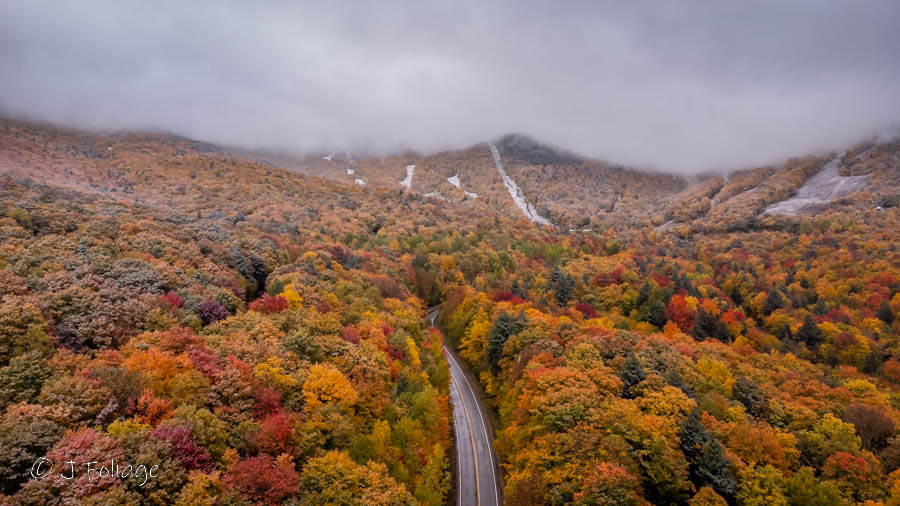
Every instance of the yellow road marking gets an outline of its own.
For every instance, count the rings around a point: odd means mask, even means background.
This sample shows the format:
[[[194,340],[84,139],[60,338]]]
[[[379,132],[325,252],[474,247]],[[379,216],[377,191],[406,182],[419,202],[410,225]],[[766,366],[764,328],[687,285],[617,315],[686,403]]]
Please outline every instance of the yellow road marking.
[[[492,450],[489,447],[488,454],[491,466],[490,467],[492,476],[492,480],[495,498],[495,503],[499,505],[498,488],[496,484],[496,480],[495,473]],[[490,437],[484,422],[484,416],[479,410],[479,416],[481,417],[482,427],[486,442],[489,441],[493,438]],[[477,395],[469,382],[468,376],[463,371],[463,378],[469,388],[469,390],[477,400]],[[448,349],[448,360],[452,360],[461,371],[462,369],[457,360],[451,356]]]
[[[453,372],[453,367],[449,364],[456,361],[450,356],[449,349],[446,352],[451,375],[451,381],[456,388],[466,416],[475,467],[476,493],[477,505],[481,506],[480,487],[480,482],[477,453],[469,413],[462,389],[454,377]],[[427,314],[430,324],[434,327],[436,317],[440,310],[439,306],[432,312]],[[489,436],[484,426],[484,422],[482,419],[482,426],[485,436]],[[489,452],[489,457],[491,457],[491,468],[492,474],[494,473],[492,456]],[[495,482],[494,486],[495,498],[497,495],[497,488]],[[467,384],[468,384],[468,378],[464,377]]]
[[[464,397],[463,393],[459,386],[458,382],[454,379],[451,370],[451,378],[460,396],[460,399],[465,412],[467,425],[469,430],[470,440],[472,448],[475,467],[475,474],[476,486],[477,502],[478,506],[481,504],[480,495],[480,483],[478,469],[478,464],[477,453],[474,441],[474,434],[471,426],[469,412]]]

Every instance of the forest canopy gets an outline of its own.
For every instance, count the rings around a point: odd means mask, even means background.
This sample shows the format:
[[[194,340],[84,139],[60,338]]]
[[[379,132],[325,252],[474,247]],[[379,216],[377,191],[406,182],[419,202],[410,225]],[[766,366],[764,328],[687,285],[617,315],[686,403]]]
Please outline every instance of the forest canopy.
[[[12,504],[444,504],[452,492],[449,372],[442,348],[446,340],[473,369],[497,417],[496,444],[507,504],[898,504],[900,496],[900,210],[871,211],[841,209],[813,217],[761,221],[748,228],[665,229],[638,222],[573,234],[395,189],[338,184],[225,153],[179,138],[151,133],[106,137],[9,121],[0,132],[0,400],[0,500]],[[62,463],[71,455],[93,460],[113,459],[162,470],[155,480],[89,480],[83,468],[74,480],[31,478],[31,467],[39,457]],[[425,325],[426,308],[442,304],[436,328]]]

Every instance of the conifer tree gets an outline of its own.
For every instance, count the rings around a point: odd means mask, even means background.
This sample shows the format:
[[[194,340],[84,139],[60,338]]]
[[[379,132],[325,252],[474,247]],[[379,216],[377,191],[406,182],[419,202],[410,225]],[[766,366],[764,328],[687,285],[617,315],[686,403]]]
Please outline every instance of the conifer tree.
[[[629,355],[625,363],[625,366],[620,376],[624,384],[624,388],[623,393],[625,397],[630,398],[634,395],[631,389],[648,377],[642,365],[633,352],[629,354]]]
[[[762,312],[765,316],[769,316],[773,312],[778,309],[785,307],[785,300],[777,289],[772,289],[767,295],[763,303]]]
[[[717,339],[723,342],[729,342],[731,338],[731,334],[727,327],[715,315],[701,308],[700,307],[697,317],[691,330],[691,335],[701,341],[711,338]]]
[[[647,313],[647,321],[658,328],[663,328],[667,320],[665,315],[666,305],[659,300],[654,298],[649,303],[649,307]]]
[[[894,320],[894,316],[891,310],[890,306],[888,302],[884,302],[881,306],[879,310],[876,314],[877,317],[888,325],[892,324]]]
[[[527,321],[521,311],[516,318],[506,312],[501,312],[497,317],[490,330],[488,336],[488,359],[492,368],[495,372],[499,371],[499,361],[502,355],[503,347],[510,336],[515,335],[525,328]]]
[[[574,290],[574,279],[571,275],[564,273],[557,267],[551,272],[550,282],[550,286],[553,290],[555,299],[558,305],[565,306],[572,297]]]
[[[737,484],[731,468],[731,463],[726,457],[721,443],[711,434],[706,429],[702,422],[699,409],[694,408],[682,423],[679,434],[681,441],[681,448],[689,464],[689,469],[691,480],[697,487],[710,486],[720,495],[729,500],[733,500],[737,491]]]
[[[809,347],[816,347],[822,342],[822,333],[810,315],[807,315],[804,320],[803,324],[797,332],[797,339],[805,344]]]

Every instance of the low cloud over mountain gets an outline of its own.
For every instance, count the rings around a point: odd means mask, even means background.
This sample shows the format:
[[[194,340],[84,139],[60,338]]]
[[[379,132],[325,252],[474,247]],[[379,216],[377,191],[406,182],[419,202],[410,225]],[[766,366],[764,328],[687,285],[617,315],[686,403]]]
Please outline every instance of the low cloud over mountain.
[[[734,4],[698,2],[662,3],[581,2],[558,5],[541,2],[368,2],[345,6],[299,6],[283,2],[153,2],[94,0],[74,3],[37,0],[26,2],[0,1],[0,109],[4,114],[98,128],[156,128],[207,140],[251,147],[283,147],[298,151],[330,147],[382,153],[405,146],[425,151],[460,146],[518,131],[586,155],[684,173],[761,164],[799,153],[836,148],[895,127],[900,116],[899,4],[886,0],[861,2],[773,1]]]

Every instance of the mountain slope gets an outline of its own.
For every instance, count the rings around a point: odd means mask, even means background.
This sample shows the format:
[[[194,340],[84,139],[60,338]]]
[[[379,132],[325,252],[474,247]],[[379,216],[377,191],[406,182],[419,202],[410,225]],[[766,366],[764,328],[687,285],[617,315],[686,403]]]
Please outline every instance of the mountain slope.
[[[267,160],[301,172],[345,182],[360,178],[370,184],[391,188],[402,188],[474,210],[497,212],[514,219],[523,218],[554,226],[564,231],[595,229],[611,226],[661,226],[665,229],[687,225],[692,230],[724,230],[759,226],[767,214],[778,214],[776,205],[791,198],[812,178],[826,168],[826,161],[835,160],[829,171],[846,173],[833,181],[854,182],[820,205],[804,208],[806,213],[823,213],[834,207],[859,211],[870,210],[890,200],[900,179],[900,141],[896,140],[875,145],[871,143],[850,148],[840,157],[807,156],[792,158],[778,166],[730,169],[727,176],[703,175],[688,178],[645,171],[582,157],[520,135],[508,135],[497,140],[495,147],[506,177],[498,171],[490,143],[475,145],[462,150],[445,151],[427,155],[409,152],[378,158],[352,155],[310,156],[299,158],[264,156]],[[408,187],[404,183],[409,165],[416,165],[416,176]]]
[[[535,224],[513,203],[487,144],[456,152],[338,161],[340,154],[309,157],[332,181],[235,155],[233,150],[161,134],[95,134],[6,120],[0,130],[0,504],[325,504],[446,504],[450,485],[450,373],[442,353],[444,334],[422,325],[426,307],[441,304],[440,327],[473,371],[497,417],[495,447],[506,504],[601,503],[709,503],[849,504],[900,501],[900,258],[897,248],[900,208],[868,209],[866,205],[897,188],[890,146],[855,149],[842,158],[848,175],[869,175],[864,189],[839,198],[817,216],[759,216],[768,205],[789,198],[833,157],[801,157],[783,165],[686,180],[664,176],[657,188],[633,188],[602,215],[602,228],[581,233]],[[608,170],[627,184],[647,183],[657,176],[554,153],[518,140],[496,147],[524,199],[536,208],[573,190],[569,175]],[[130,464],[161,466],[156,481],[34,479],[29,470],[39,456],[60,462],[73,455],[108,455]],[[585,178],[583,184],[613,190],[611,182]],[[491,194],[470,199],[464,192],[483,188]],[[415,163],[410,189],[400,184]]]

